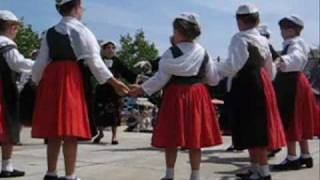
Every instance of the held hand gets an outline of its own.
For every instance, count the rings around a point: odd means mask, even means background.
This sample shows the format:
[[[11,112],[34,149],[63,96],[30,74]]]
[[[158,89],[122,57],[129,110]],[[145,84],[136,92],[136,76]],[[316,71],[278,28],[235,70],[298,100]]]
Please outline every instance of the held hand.
[[[285,67],[285,63],[282,58],[277,58],[274,63],[275,63],[277,69],[279,70],[283,70]]]
[[[111,78],[108,82],[112,85],[116,92],[119,96],[124,96],[128,94],[129,90],[129,88],[122,82],[113,78]]]
[[[280,58],[276,58],[275,62],[274,60],[274,64],[275,64],[277,69],[279,69],[280,65]]]
[[[141,86],[137,85],[130,85],[130,89],[129,94],[130,96],[137,97],[144,94],[144,92]]]

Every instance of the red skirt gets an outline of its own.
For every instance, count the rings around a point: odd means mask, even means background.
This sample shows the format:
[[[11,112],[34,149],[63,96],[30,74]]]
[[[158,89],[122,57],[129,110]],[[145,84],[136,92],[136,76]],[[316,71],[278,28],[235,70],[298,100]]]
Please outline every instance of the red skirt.
[[[159,148],[172,148],[181,147],[193,149],[198,149],[204,147],[208,147],[222,144],[222,140],[215,112],[206,87],[202,84],[192,85],[181,85],[173,84],[168,86],[165,90],[160,109],[159,115],[153,135],[152,145]]]
[[[32,131],[32,137],[37,138],[53,138],[74,137],[85,140],[91,138],[91,134],[87,107],[84,89],[83,76],[78,63],[74,61],[63,61],[59,62],[50,63],[45,70],[37,92],[37,96],[33,118]]]
[[[266,101],[268,128],[268,149],[271,150],[275,150],[280,148],[286,146],[286,139],[284,129],[282,123],[280,114],[278,108],[276,96],[275,91],[273,87],[272,81],[270,79],[266,71],[263,69],[261,72],[261,76],[263,83]]]
[[[6,124],[5,113],[5,107],[3,93],[3,84],[1,80],[0,81],[0,142],[2,142],[8,140],[8,136]]]
[[[298,79],[296,96],[294,117],[289,126],[286,130],[287,141],[299,141],[307,139],[312,139],[316,136],[320,136],[320,123],[319,112],[315,97],[312,91],[311,85],[306,77],[303,73],[300,73]]]

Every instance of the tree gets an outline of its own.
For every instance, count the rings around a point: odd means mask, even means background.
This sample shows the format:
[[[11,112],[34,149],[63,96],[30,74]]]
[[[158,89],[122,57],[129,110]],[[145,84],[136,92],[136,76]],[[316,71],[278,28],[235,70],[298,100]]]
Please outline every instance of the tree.
[[[20,29],[18,33],[16,38],[16,42],[18,46],[19,52],[21,53],[26,57],[30,57],[31,52],[36,49],[39,49],[40,45],[40,39],[37,32],[33,31],[32,26],[30,25],[26,25],[22,20],[22,24]]]
[[[128,34],[120,37],[120,44],[121,48],[117,54],[120,59],[130,68],[128,69],[133,69],[133,65],[138,62],[148,60],[146,61],[151,61],[155,60],[158,56],[158,51],[156,48],[154,43],[150,43],[150,42],[146,40],[145,35],[142,29],[141,29],[136,32],[136,33],[133,38],[128,32]]]

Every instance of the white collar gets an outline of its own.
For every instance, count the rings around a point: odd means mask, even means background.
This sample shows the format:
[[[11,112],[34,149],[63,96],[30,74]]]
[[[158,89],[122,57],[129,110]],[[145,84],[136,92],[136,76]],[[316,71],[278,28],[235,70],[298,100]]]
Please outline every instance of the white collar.
[[[284,40],[283,45],[284,46],[286,46],[294,42],[295,42],[300,39],[300,36],[298,36]]]
[[[66,16],[62,18],[61,22],[68,22],[77,24],[81,24],[83,23],[74,17],[70,16]]]
[[[12,45],[16,46],[16,43],[11,39],[5,36],[1,35],[0,36],[0,47],[2,47],[8,45]]]
[[[260,34],[257,28],[254,28],[250,29],[242,31],[239,32],[240,35],[260,35]]]

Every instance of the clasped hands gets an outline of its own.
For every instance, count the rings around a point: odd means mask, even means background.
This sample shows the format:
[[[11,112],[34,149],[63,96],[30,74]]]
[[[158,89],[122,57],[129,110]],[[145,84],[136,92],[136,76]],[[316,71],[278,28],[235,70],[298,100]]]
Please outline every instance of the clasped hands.
[[[129,95],[135,97],[137,97],[144,94],[144,92],[141,86],[136,84],[128,86],[121,81],[114,78],[111,78],[108,82],[112,85],[118,95],[122,96]]]

